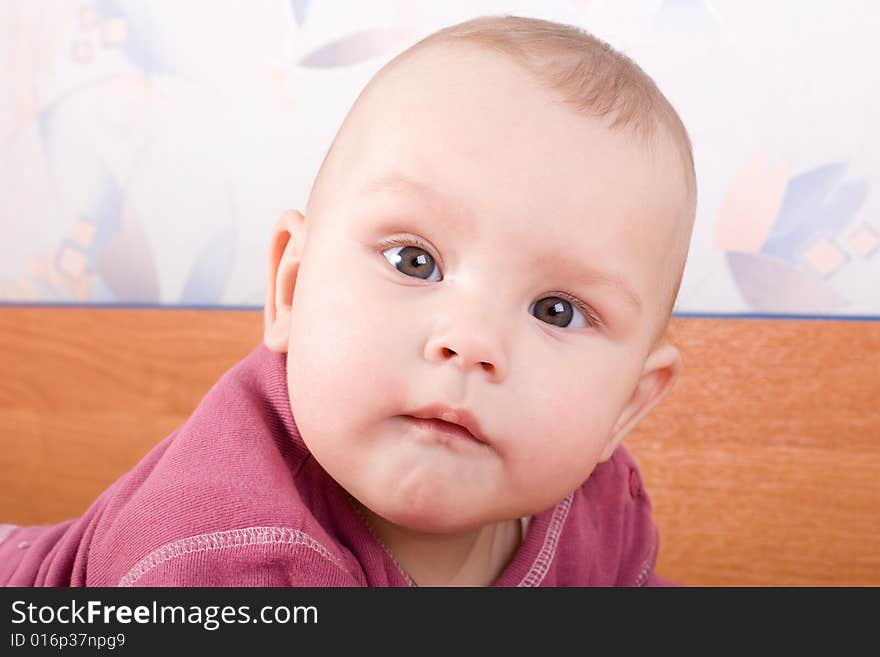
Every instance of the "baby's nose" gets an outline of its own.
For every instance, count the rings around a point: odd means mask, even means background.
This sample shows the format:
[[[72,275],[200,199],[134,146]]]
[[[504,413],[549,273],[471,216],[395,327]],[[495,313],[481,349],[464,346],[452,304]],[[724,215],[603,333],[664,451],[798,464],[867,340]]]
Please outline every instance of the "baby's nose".
[[[426,359],[437,364],[448,362],[454,363],[465,371],[478,370],[485,373],[492,382],[500,382],[506,375],[507,366],[504,351],[497,339],[487,335],[465,330],[463,326],[446,332],[431,339],[426,345]]]
[[[484,361],[479,361],[478,365],[488,372],[493,373],[495,372],[496,368],[494,364],[490,362]],[[458,356],[457,352],[447,347],[442,347],[444,358],[448,359],[452,359]]]

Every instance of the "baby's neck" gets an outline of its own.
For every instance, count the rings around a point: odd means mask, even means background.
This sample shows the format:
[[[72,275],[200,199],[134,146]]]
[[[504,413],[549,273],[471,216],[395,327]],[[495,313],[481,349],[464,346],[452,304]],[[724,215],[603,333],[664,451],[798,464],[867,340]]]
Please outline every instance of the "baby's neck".
[[[458,534],[430,534],[415,532],[388,522],[362,506],[364,514],[378,537],[385,545],[414,582],[420,586],[486,586],[495,581],[512,558],[522,541],[522,526],[519,520],[504,521],[475,530]]]

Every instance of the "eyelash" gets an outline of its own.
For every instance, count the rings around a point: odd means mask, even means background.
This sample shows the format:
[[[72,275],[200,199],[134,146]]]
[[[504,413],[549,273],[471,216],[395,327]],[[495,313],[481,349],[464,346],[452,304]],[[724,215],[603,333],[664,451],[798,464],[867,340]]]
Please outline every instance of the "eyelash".
[[[406,237],[397,237],[387,238],[380,241],[381,251],[396,246],[416,246],[431,254],[434,259],[442,265],[442,261],[434,255],[433,250],[422,240],[414,236],[408,236]],[[585,303],[570,293],[560,291],[550,293],[549,296],[557,296],[571,303],[579,309],[589,322],[590,322],[597,328],[602,327],[602,322]]]

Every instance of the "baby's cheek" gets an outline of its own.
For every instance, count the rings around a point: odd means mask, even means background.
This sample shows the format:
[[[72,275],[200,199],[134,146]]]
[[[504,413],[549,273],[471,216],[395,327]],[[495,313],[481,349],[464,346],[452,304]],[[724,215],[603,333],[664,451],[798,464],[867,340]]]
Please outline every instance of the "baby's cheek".
[[[300,374],[291,373],[291,387],[296,382],[307,389],[301,396],[323,409],[325,414],[334,414],[347,432],[363,429],[370,416],[385,411],[384,406],[400,408],[401,394],[397,384],[401,378],[403,344],[393,322],[370,301],[368,292],[356,280],[337,286],[326,283],[314,294],[303,295],[295,309],[290,349],[290,368],[300,368]]]
[[[581,468],[599,453],[616,416],[614,398],[608,383],[582,374],[569,363],[555,363],[550,359],[534,359],[542,366],[534,366],[526,384],[518,388],[520,394],[508,396],[503,404],[507,412],[508,426],[516,427],[521,449],[517,453],[521,461],[517,466],[523,471],[563,470],[569,467]]]

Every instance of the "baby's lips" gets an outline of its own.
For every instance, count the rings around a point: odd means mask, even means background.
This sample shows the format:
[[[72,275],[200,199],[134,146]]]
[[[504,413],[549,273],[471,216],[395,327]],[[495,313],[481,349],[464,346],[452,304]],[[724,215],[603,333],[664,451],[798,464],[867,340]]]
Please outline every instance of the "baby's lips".
[[[486,437],[475,415],[467,409],[453,407],[440,403],[434,403],[409,413],[413,417],[424,419],[436,419],[458,425],[466,430],[479,442],[489,444],[489,440]]]

